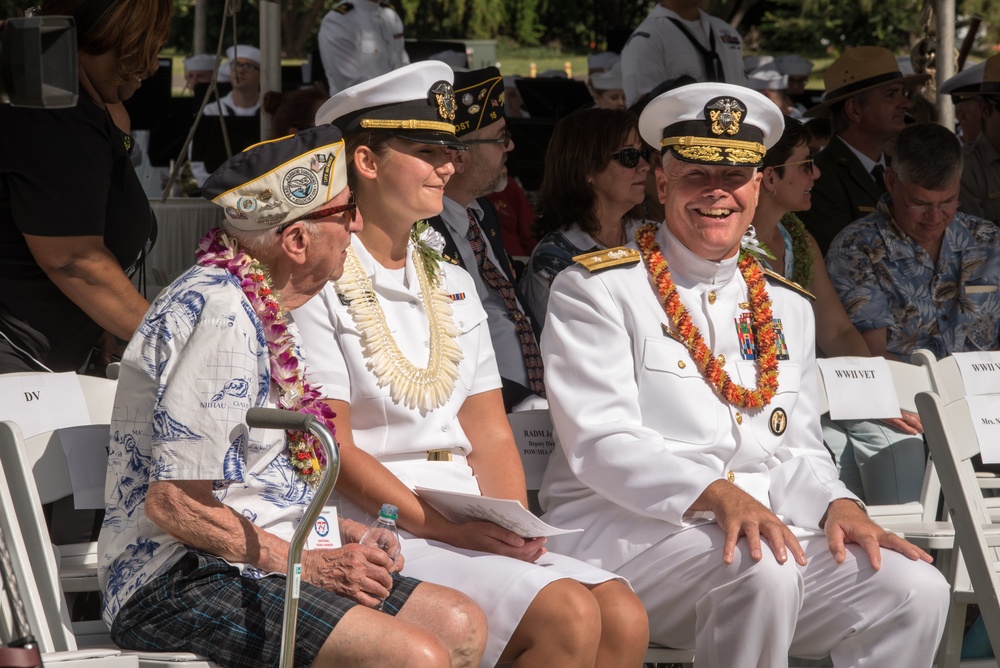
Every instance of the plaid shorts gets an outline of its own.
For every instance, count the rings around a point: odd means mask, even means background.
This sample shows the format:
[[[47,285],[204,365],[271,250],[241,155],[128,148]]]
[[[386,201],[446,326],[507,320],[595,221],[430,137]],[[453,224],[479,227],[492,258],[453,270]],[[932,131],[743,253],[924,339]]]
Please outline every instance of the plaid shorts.
[[[142,651],[186,651],[210,658],[221,666],[233,668],[275,666],[279,663],[286,580],[284,576],[271,576],[258,579],[243,577],[238,569],[219,558],[190,551],[165,574],[155,578],[134,593],[119,610],[111,629],[111,638],[119,647]],[[297,619],[294,666],[309,667],[338,621],[358,603],[304,581],[301,585]],[[395,615],[421,581],[393,574],[394,585],[384,605],[387,614]]]

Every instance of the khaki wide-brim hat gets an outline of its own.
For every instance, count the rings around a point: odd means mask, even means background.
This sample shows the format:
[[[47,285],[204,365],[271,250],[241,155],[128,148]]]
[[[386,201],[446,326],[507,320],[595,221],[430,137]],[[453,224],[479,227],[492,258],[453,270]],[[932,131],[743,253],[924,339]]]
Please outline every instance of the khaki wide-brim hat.
[[[804,117],[820,117],[829,115],[832,105],[863,92],[890,85],[899,84],[909,87],[924,83],[931,78],[929,74],[903,75],[892,52],[883,47],[873,46],[858,46],[850,49],[838,58],[827,70],[824,76],[825,92],[819,105],[813,107],[805,112]]]
[[[996,96],[1000,95],[1000,54],[995,54],[982,63],[981,74],[981,79],[977,90],[963,90],[962,94],[968,96]],[[952,78],[957,78],[960,74]]]

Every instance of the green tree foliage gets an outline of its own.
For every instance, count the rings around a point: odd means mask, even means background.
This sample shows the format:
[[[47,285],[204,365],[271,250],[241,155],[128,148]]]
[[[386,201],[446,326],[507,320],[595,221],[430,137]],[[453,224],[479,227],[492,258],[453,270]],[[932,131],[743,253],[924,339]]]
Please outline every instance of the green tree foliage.
[[[923,36],[919,18],[923,0],[802,0],[769,0],[759,24],[762,50],[768,52],[794,52],[815,56],[831,51],[840,52],[846,47],[860,45],[880,45],[895,51],[908,49],[913,37]]]

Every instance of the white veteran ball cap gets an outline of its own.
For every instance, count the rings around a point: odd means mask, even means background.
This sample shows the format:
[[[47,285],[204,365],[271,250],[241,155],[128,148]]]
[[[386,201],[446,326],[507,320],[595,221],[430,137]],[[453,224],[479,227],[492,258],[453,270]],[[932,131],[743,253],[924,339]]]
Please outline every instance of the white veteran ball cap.
[[[316,115],[316,125],[333,124],[346,134],[359,130],[384,130],[396,137],[413,142],[444,145],[461,151],[469,148],[455,136],[456,100],[453,85],[454,73],[448,65],[439,61],[422,61],[408,65],[339,92],[321,106]]]
[[[781,136],[784,126],[783,115],[777,106],[763,94],[742,86],[720,83],[693,83],[668,91],[650,101],[639,118],[639,132],[645,142],[664,151],[669,150],[680,160],[710,165],[760,166],[767,149],[773,146]]]
[[[340,130],[333,126],[326,125],[301,131],[291,136],[256,144],[229,159],[208,178],[202,189],[202,195],[224,209],[226,219],[238,230],[254,231],[293,221],[321,207],[340,194],[347,185],[345,146]]]

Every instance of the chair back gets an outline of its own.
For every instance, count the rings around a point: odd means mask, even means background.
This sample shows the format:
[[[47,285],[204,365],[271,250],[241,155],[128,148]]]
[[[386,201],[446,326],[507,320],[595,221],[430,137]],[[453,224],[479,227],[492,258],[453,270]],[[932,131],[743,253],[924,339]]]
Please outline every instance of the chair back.
[[[992,644],[1000,648],[1000,607],[998,600],[1000,585],[995,565],[1000,559],[1000,535],[994,527],[971,460],[981,450],[967,400],[964,396],[947,403],[935,391],[918,394],[916,401],[925,431],[927,443],[936,464],[947,503],[950,508],[956,531],[956,538]]]
[[[950,355],[939,360],[927,349],[916,349],[911,356],[911,361],[926,368],[930,376],[933,390],[946,404],[966,396],[966,391],[960,369],[954,357]]]

